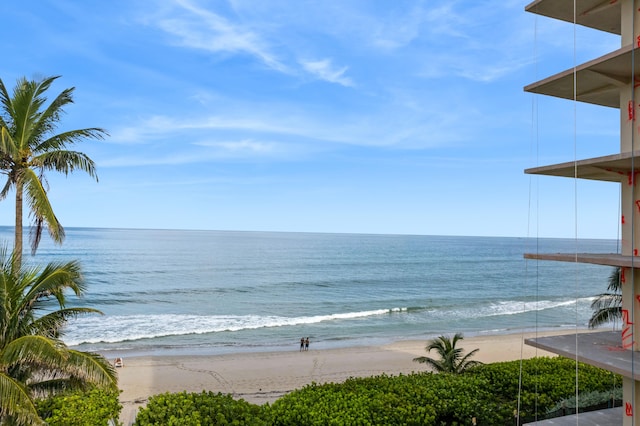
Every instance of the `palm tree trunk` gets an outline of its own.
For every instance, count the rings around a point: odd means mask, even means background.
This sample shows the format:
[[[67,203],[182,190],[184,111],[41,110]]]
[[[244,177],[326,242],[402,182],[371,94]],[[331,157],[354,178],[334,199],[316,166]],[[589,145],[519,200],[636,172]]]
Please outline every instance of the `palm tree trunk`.
[[[23,241],[23,185],[21,181],[17,181],[16,184],[16,203],[15,208],[16,212],[15,217],[15,228],[14,251],[13,265],[14,273],[17,273],[20,269],[22,261]]]

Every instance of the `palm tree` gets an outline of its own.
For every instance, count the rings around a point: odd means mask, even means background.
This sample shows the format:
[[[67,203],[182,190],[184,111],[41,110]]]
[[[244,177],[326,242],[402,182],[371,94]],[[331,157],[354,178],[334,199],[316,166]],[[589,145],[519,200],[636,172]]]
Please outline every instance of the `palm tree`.
[[[117,389],[115,368],[101,355],[70,349],[62,342],[63,327],[68,319],[87,314],[100,312],[94,309],[81,307],[66,307],[66,294],[72,293],[80,297],[85,290],[78,262],[50,263],[44,268],[33,267],[14,270],[14,254],[8,257],[6,249],[0,249],[0,424],[13,424],[17,425],[44,424],[36,412],[33,399],[57,394],[69,390],[84,390],[95,386]]]
[[[430,353],[432,350],[436,350],[440,357],[438,360],[430,357],[418,357],[413,359],[413,361],[430,365],[436,372],[461,373],[471,367],[482,364],[480,361],[469,360],[480,350],[476,349],[463,356],[463,349],[456,347],[457,343],[464,338],[461,333],[456,333],[452,339],[446,336],[441,336],[435,339],[431,340],[425,349]]]
[[[607,323],[621,320],[622,316],[622,294],[621,277],[622,271],[620,267],[616,267],[609,276],[608,283],[607,292],[601,294],[592,302],[591,307],[594,311],[588,323],[589,328],[594,328]]]
[[[23,197],[28,204],[32,221],[31,243],[32,253],[37,250],[44,224],[54,242],[61,243],[64,238],[64,230],[54,213],[47,195],[48,187],[44,172],[53,170],[67,174],[78,169],[86,172],[97,180],[94,163],[85,153],[67,150],[68,146],[85,139],[102,139],[107,133],[101,128],[90,128],[66,131],[56,134],[56,130],[66,105],[73,102],[73,88],[65,89],[47,106],[45,93],[59,76],[55,76],[36,81],[29,81],[24,78],[18,80],[11,96],[0,79],[0,126],[1,130],[0,147],[0,172],[7,174],[7,180],[0,193],[0,199],[4,199],[10,190],[15,189],[15,234],[14,249],[16,265],[14,269],[19,269],[22,260],[23,218]]]

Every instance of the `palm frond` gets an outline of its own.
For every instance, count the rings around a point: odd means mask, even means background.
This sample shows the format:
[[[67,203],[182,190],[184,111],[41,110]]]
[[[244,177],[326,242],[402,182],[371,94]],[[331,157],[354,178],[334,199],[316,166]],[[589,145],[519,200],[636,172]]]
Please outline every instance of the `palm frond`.
[[[64,298],[64,290],[71,290],[77,296],[81,296],[86,289],[86,284],[82,275],[80,263],[77,261],[71,261],[67,262],[52,262],[48,264],[31,279],[31,287],[26,296],[32,298],[37,296],[43,293],[52,294],[57,298],[61,307],[65,305]]]
[[[4,365],[10,366],[16,364],[33,364],[50,368],[59,368],[64,366],[68,357],[64,350],[64,344],[60,341],[37,335],[29,335],[14,339],[5,346],[0,353],[0,362]]]
[[[57,126],[66,105],[73,102],[74,88],[65,89],[60,93],[47,105],[46,93],[60,76],[54,76],[33,81],[22,78],[18,80],[11,95],[0,79],[0,128],[2,132],[0,143],[0,173],[7,175],[7,181],[0,193],[0,199],[4,198],[12,188],[16,189],[16,224],[14,247],[22,252],[22,205],[24,200],[28,205],[32,222],[31,251],[35,255],[45,226],[54,241],[60,243],[64,240],[65,233],[50,204],[47,194],[45,171],[55,171],[68,174],[78,170],[84,171],[97,180],[95,164],[86,154],[65,150],[67,146],[88,139],[102,139],[109,134],[103,129],[95,127],[66,131],[55,135]],[[21,252],[16,259],[17,265],[22,262]],[[33,169],[40,171],[39,176]]]
[[[21,388],[29,401],[36,396],[48,395],[71,389],[85,389],[91,386],[97,386],[115,389],[117,376],[114,367],[101,355],[70,350],[59,338],[68,319],[83,315],[101,313],[95,309],[84,307],[65,307],[67,294],[83,295],[85,287],[79,263],[75,261],[50,263],[43,268],[35,266],[15,266],[15,251],[8,255],[6,247],[0,247],[0,374],[7,377]],[[0,425],[4,420],[16,423],[18,414],[11,409],[11,394],[3,394],[3,383],[0,383]],[[25,424],[36,424],[38,420],[27,420]],[[54,309],[56,301],[60,309]]]
[[[596,299],[591,303],[591,307],[593,310],[606,309],[613,307],[620,307],[622,303],[622,295],[618,293],[619,294],[611,293],[605,293],[598,295]]]
[[[43,169],[56,171],[67,175],[77,170],[85,171],[89,176],[98,180],[95,164],[86,154],[73,151],[65,151],[60,150],[44,153],[34,158],[34,162],[37,162]]]
[[[480,349],[474,349],[465,356],[463,349],[456,347],[459,341],[463,340],[463,334],[457,333],[451,338],[445,336],[441,336],[429,341],[425,348],[428,352],[435,351],[439,354],[439,359],[427,357],[417,357],[412,360],[430,365],[436,371],[441,372],[460,373],[473,366],[481,364],[479,361],[474,361],[470,360]]]
[[[437,360],[429,357],[421,356],[423,357],[417,357],[413,359],[413,361],[429,365],[434,371],[438,372],[442,372],[446,371],[446,368],[444,364],[441,360]]]
[[[80,316],[94,314],[104,314],[99,310],[91,308],[73,307],[75,308],[67,308],[54,311],[34,320],[31,322],[32,332],[37,333],[52,338],[60,338],[62,334],[62,330],[68,321],[68,320],[76,318]]]
[[[458,373],[462,373],[474,367],[479,366],[484,364],[480,361],[474,360],[470,360],[460,364],[458,369]]]
[[[41,81],[29,81],[23,78],[18,81],[15,87],[11,101],[11,117],[14,123],[14,134],[18,147],[22,150],[26,150],[30,148],[30,143],[42,137],[37,131],[36,124],[40,115],[40,110],[46,101],[44,94],[56,77],[52,77]]]
[[[11,163],[14,156],[19,155],[19,150],[18,150],[14,139],[6,126],[2,125],[1,129],[0,146],[0,153],[2,156],[2,162],[8,164],[2,164],[6,167]]]
[[[40,135],[46,135],[54,131],[61,116],[64,111],[64,106],[70,103],[73,103],[73,93],[76,88],[67,88],[57,95],[55,99],[49,104],[47,108],[40,112],[38,117],[33,124],[35,131]],[[60,77],[53,77],[49,79],[51,82]],[[33,147],[36,152],[36,146],[34,145]]]
[[[11,104],[11,97],[5,86],[3,81],[0,78],[0,102],[3,106],[2,111],[7,112],[11,110],[12,109]],[[4,127],[8,127],[6,122],[5,121],[4,116],[2,119],[2,126]]]
[[[4,200],[14,185],[14,183],[12,179],[8,178],[5,184],[0,192],[0,200]]]
[[[622,316],[622,297],[621,293],[622,287],[622,276],[623,270],[618,267],[613,269],[608,279],[607,293],[603,293],[597,296],[591,305],[593,313],[588,323],[588,328],[595,328],[602,325],[620,320]]]
[[[32,215],[36,221],[36,225],[40,220],[40,224],[43,222],[47,224],[48,230],[51,237],[55,242],[60,243],[64,240],[65,232],[58,220],[49,201],[46,191],[42,184],[42,182],[32,169],[27,168],[23,170],[22,180],[24,184],[26,199]],[[38,243],[34,244],[32,240],[32,251],[34,254]]]
[[[590,319],[588,323],[588,328],[595,328],[602,325],[607,324],[618,321],[622,320],[622,313],[621,308],[619,305],[618,307],[602,308],[595,312]]]
[[[50,137],[34,147],[34,152],[39,153],[48,152],[52,152],[65,149],[67,146],[72,145],[86,139],[102,140],[109,135],[105,129],[99,128],[85,128],[83,129],[77,129],[64,132]]]
[[[26,388],[12,378],[3,373],[0,373],[0,399],[3,403],[0,407],[0,423],[4,424],[9,422],[9,418],[15,425],[44,425],[45,423],[39,416],[35,407]]]
[[[101,355],[89,352],[85,352],[74,350],[68,350],[68,361],[66,365],[66,371],[70,373],[72,377],[76,377],[80,379],[84,382],[88,382],[98,386],[117,389],[117,374],[114,366]]]
[[[457,368],[458,372],[463,372],[470,368],[476,366],[484,364],[479,361],[470,359],[480,350],[477,348],[468,353],[459,360],[457,364]]]
[[[85,391],[95,387],[94,385],[81,381],[76,378],[64,377],[56,377],[46,380],[41,380],[29,385],[29,389],[31,393],[39,398],[41,398],[72,391]]]
[[[607,288],[609,292],[617,293],[621,292],[622,288],[622,279],[621,281],[622,269],[618,267],[613,269],[613,270],[609,276],[608,281],[608,286]]]

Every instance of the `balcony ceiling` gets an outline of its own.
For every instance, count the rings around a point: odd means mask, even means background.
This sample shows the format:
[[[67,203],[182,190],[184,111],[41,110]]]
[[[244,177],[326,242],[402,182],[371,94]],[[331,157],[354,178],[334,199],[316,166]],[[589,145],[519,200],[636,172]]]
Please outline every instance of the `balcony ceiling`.
[[[575,22],[580,25],[591,28],[619,35],[621,34],[621,0],[577,0]],[[540,15],[569,22],[574,24],[574,0],[537,0],[524,7],[526,11]]]
[[[632,78],[632,68],[637,76],[640,72],[640,49],[634,49],[629,45],[603,56],[570,69],[524,87],[524,91],[545,95],[615,108],[620,108],[620,90],[624,89],[630,82]],[[576,83],[574,88],[574,73]]]

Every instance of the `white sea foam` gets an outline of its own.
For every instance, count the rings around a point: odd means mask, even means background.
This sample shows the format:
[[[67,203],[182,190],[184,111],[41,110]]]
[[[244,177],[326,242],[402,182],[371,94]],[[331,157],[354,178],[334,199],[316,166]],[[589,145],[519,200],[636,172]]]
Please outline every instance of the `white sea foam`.
[[[447,317],[454,318],[480,319],[501,316],[508,316],[571,307],[577,304],[587,306],[594,298],[583,298],[575,300],[543,300],[526,302],[510,300],[475,306],[469,305],[449,308],[429,309],[399,307],[353,312],[297,317],[246,315],[197,315],[175,314],[140,315],[125,315],[105,317],[91,317],[79,318],[68,325],[65,335],[65,342],[70,345],[105,343],[115,343],[172,336],[200,335],[210,333],[233,332],[263,328],[271,328],[328,323],[332,321],[345,321],[392,314],[404,314],[416,312],[418,316],[426,321]]]
[[[169,336],[235,331],[263,328],[305,325],[338,320],[348,320],[408,311],[407,308],[391,308],[357,312],[340,313],[305,317],[261,316],[254,315],[234,316],[215,315],[211,316],[187,315],[139,315],[103,317],[92,317],[82,318],[72,322],[67,328],[64,341],[69,345],[78,345],[84,343],[113,343]]]
[[[491,304],[490,306],[484,309],[480,309],[478,313],[481,316],[514,315],[529,312],[542,311],[550,309],[554,309],[564,307],[568,307],[582,304],[589,303],[594,299],[590,297],[570,300],[544,300],[523,302],[519,301],[503,301]]]
[[[487,303],[469,304],[461,306],[456,306],[435,308],[431,308],[427,310],[430,319],[434,319],[441,320],[445,318],[488,319],[495,317],[520,315],[551,310],[567,309],[577,305],[582,309],[589,306],[594,297],[586,297],[588,298],[570,299],[529,301],[507,300]]]
[[[254,348],[287,345],[299,334],[312,337],[316,347],[335,342],[354,344],[372,339],[409,338],[445,333],[538,327],[554,327],[574,321],[584,323],[591,314],[588,298],[574,299],[575,265],[552,261],[528,270],[521,256],[530,243],[539,243],[541,252],[573,252],[576,240],[530,240],[514,238],[317,234],[246,232],[81,229],[69,229],[63,248],[43,240],[35,262],[78,260],[82,264],[88,290],[82,300],[69,299],[70,306],[88,306],[105,312],[103,317],[80,317],[70,322],[65,341],[74,345],[84,342],[83,350],[160,350],[176,348]],[[595,295],[605,291],[610,268],[594,265],[579,266],[580,292],[584,295]],[[607,253],[615,249],[617,241],[580,241],[582,252]],[[11,239],[13,229],[0,227],[0,233]]]

